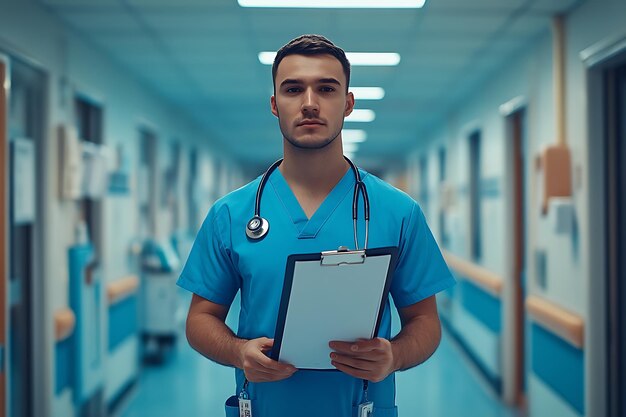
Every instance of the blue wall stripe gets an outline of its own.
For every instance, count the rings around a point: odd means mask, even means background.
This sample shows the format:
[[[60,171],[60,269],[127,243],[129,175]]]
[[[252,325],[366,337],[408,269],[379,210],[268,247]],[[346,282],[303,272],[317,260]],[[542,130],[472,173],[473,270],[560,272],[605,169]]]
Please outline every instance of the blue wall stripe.
[[[131,295],[109,307],[109,351],[113,350],[128,337],[132,335],[137,334],[138,330],[137,315],[137,295]]]
[[[71,336],[65,339],[56,343],[55,348],[55,364],[56,372],[55,391],[56,395],[61,394],[64,389],[71,387],[72,381],[72,368],[73,364],[72,359],[72,343]]]
[[[576,348],[552,333],[547,331],[537,324],[531,324],[531,347],[532,369],[534,373],[557,393],[561,397],[582,415],[585,414],[584,393],[584,352]]]
[[[462,279],[458,281],[458,285],[461,298],[461,302],[464,308],[488,328],[495,333],[499,335],[501,330],[501,301],[497,298],[486,292],[466,279]]]

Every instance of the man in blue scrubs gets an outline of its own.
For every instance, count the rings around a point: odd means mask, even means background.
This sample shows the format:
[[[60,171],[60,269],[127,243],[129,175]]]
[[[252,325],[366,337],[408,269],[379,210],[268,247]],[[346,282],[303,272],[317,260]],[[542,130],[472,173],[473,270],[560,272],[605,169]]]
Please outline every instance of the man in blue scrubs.
[[[274,94],[271,98],[271,111],[278,119],[283,138],[284,161],[270,176],[261,200],[261,213],[272,226],[263,240],[253,241],[246,236],[245,228],[254,211],[256,193],[260,178],[220,199],[210,210],[199,232],[186,265],[177,284],[194,293],[187,320],[187,337],[192,347],[211,360],[236,368],[236,394],[241,391],[245,378],[250,382],[246,388],[252,402],[252,417],[350,417],[356,415],[359,404],[364,403],[363,380],[368,380],[368,398],[374,402],[376,417],[397,416],[394,372],[417,366],[431,356],[439,344],[441,333],[435,298],[436,293],[451,286],[454,282],[417,203],[407,195],[365,171],[360,171],[368,190],[371,214],[369,248],[397,246],[399,256],[390,291],[401,318],[401,331],[392,338],[390,303],[387,299],[378,337],[370,340],[349,341],[330,341],[332,363],[339,372],[297,370],[294,366],[269,359],[266,353],[272,348],[287,258],[290,254],[319,252],[354,245],[352,200],[355,178],[343,156],[341,133],[344,119],[354,109],[354,96],[349,91],[350,65],[343,51],[321,35],[305,35],[291,41],[278,52],[273,65]],[[236,335],[225,323],[227,312],[238,290],[242,293],[239,326]],[[361,211],[358,226],[359,236],[364,236],[364,219]],[[227,415],[240,415],[236,407]]]

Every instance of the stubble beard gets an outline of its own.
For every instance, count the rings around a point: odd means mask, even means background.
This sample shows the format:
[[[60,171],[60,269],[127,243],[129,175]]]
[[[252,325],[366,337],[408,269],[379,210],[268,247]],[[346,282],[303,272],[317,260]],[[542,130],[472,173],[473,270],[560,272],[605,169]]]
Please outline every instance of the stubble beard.
[[[285,140],[286,140],[294,147],[299,149],[303,149],[316,150],[324,148],[332,143],[340,134],[343,128],[343,120],[338,130],[334,132],[328,137],[321,142],[317,141],[313,143],[303,143],[299,141],[283,127],[283,124],[279,122],[280,130]]]

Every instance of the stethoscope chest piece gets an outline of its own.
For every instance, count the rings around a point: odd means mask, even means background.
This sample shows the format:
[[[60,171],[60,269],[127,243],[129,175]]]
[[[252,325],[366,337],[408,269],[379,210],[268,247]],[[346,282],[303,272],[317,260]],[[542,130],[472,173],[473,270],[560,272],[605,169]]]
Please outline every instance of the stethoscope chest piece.
[[[246,226],[246,234],[250,239],[257,240],[261,239],[266,236],[269,230],[269,222],[265,219],[255,214],[248,222]]]

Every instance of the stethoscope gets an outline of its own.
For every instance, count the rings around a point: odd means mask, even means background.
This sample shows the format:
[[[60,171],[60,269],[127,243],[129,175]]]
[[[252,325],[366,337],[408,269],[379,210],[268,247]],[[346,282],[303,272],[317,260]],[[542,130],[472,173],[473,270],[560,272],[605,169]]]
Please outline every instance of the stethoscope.
[[[261,198],[266,182],[273,171],[283,162],[282,158],[272,164],[263,175],[259,184],[256,195],[254,215],[248,222],[246,226],[246,235],[253,240],[259,240],[264,238],[267,234],[269,230],[269,224],[268,220],[260,216],[260,206]],[[349,164],[354,174],[356,182],[354,190],[352,211],[355,248],[359,251],[357,231],[358,207],[359,192],[361,192],[364,204],[365,230],[365,242],[364,249],[367,249],[369,234],[369,223],[370,213],[369,200],[365,184],[362,180],[359,172],[357,168],[351,160],[344,156],[345,159]]]

